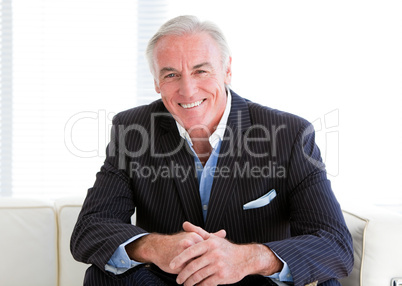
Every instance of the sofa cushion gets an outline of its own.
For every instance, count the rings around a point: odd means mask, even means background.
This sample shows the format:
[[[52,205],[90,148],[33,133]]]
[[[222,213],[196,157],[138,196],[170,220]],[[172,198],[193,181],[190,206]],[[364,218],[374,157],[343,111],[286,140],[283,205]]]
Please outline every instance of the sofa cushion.
[[[85,272],[89,265],[75,261],[72,256],[70,250],[70,238],[82,205],[84,199],[80,197],[73,197],[69,198],[65,198],[56,200],[55,205],[58,214],[59,238],[59,286],[77,286],[82,285]]]
[[[400,247],[402,239],[402,215],[398,213],[389,211],[378,207],[358,208],[355,206],[352,211],[344,211],[345,220],[352,235],[354,248],[355,262],[353,270],[350,276],[341,280],[342,286],[367,286],[390,285],[392,278],[398,277],[402,277],[402,264],[400,260],[402,256],[402,248]]]
[[[15,286],[27,285],[34,286],[52,286],[57,285],[57,273],[58,269],[57,248],[57,234],[56,215],[52,203],[34,200],[9,198],[0,198],[0,227],[1,231],[0,240],[0,285]]]

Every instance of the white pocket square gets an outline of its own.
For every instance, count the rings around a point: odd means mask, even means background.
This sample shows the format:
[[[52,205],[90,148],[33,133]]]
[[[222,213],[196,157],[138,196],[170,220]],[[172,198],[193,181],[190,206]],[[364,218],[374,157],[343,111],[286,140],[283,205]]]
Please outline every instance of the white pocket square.
[[[255,200],[249,202],[243,205],[243,210],[246,210],[258,208],[268,205],[276,196],[277,195],[275,190],[273,189],[263,196]]]

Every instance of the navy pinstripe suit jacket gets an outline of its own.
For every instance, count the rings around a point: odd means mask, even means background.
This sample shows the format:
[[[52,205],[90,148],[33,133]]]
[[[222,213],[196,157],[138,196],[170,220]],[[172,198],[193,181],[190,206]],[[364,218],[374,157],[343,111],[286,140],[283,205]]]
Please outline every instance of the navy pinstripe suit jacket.
[[[296,285],[304,285],[317,281],[323,285],[340,285],[335,279],[347,275],[353,264],[352,240],[344,221],[340,207],[331,189],[314,137],[314,132],[310,124],[302,118],[250,102],[232,92],[232,106],[220,152],[205,223],[203,219],[193,156],[184,140],[180,137],[173,118],[166,110],[161,100],[120,113],[113,119],[112,138],[107,150],[107,157],[96,179],[94,186],[89,190],[71,239],[71,250],[76,260],[97,265],[102,269],[120,244],[132,237],[144,232],[173,233],[181,231],[183,221],[189,221],[211,232],[226,229],[228,239],[236,243],[246,243],[253,242],[264,243],[288,263]],[[243,205],[262,196],[272,189],[276,190],[277,195],[269,204],[259,208],[243,210]],[[135,227],[129,223],[135,208],[138,222]]]

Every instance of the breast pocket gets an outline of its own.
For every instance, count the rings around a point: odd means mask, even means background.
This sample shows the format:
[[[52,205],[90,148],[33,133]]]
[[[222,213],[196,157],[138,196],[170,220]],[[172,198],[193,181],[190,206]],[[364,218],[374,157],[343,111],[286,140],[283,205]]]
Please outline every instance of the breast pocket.
[[[260,197],[255,200],[249,202],[243,205],[243,210],[248,210],[260,208],[266,206],[272,202],[276,196],[277,194],[274,188],[267,193],[264,195]]]

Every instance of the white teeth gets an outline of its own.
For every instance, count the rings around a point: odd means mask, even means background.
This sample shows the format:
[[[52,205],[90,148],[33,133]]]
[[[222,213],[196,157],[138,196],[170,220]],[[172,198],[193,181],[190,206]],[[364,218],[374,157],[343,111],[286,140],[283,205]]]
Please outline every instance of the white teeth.
[[[186,108],[190,108],[198,106],[204,101],[202,100],[192,103],[188,104],[180,104],[183,108],[188,109]]]

